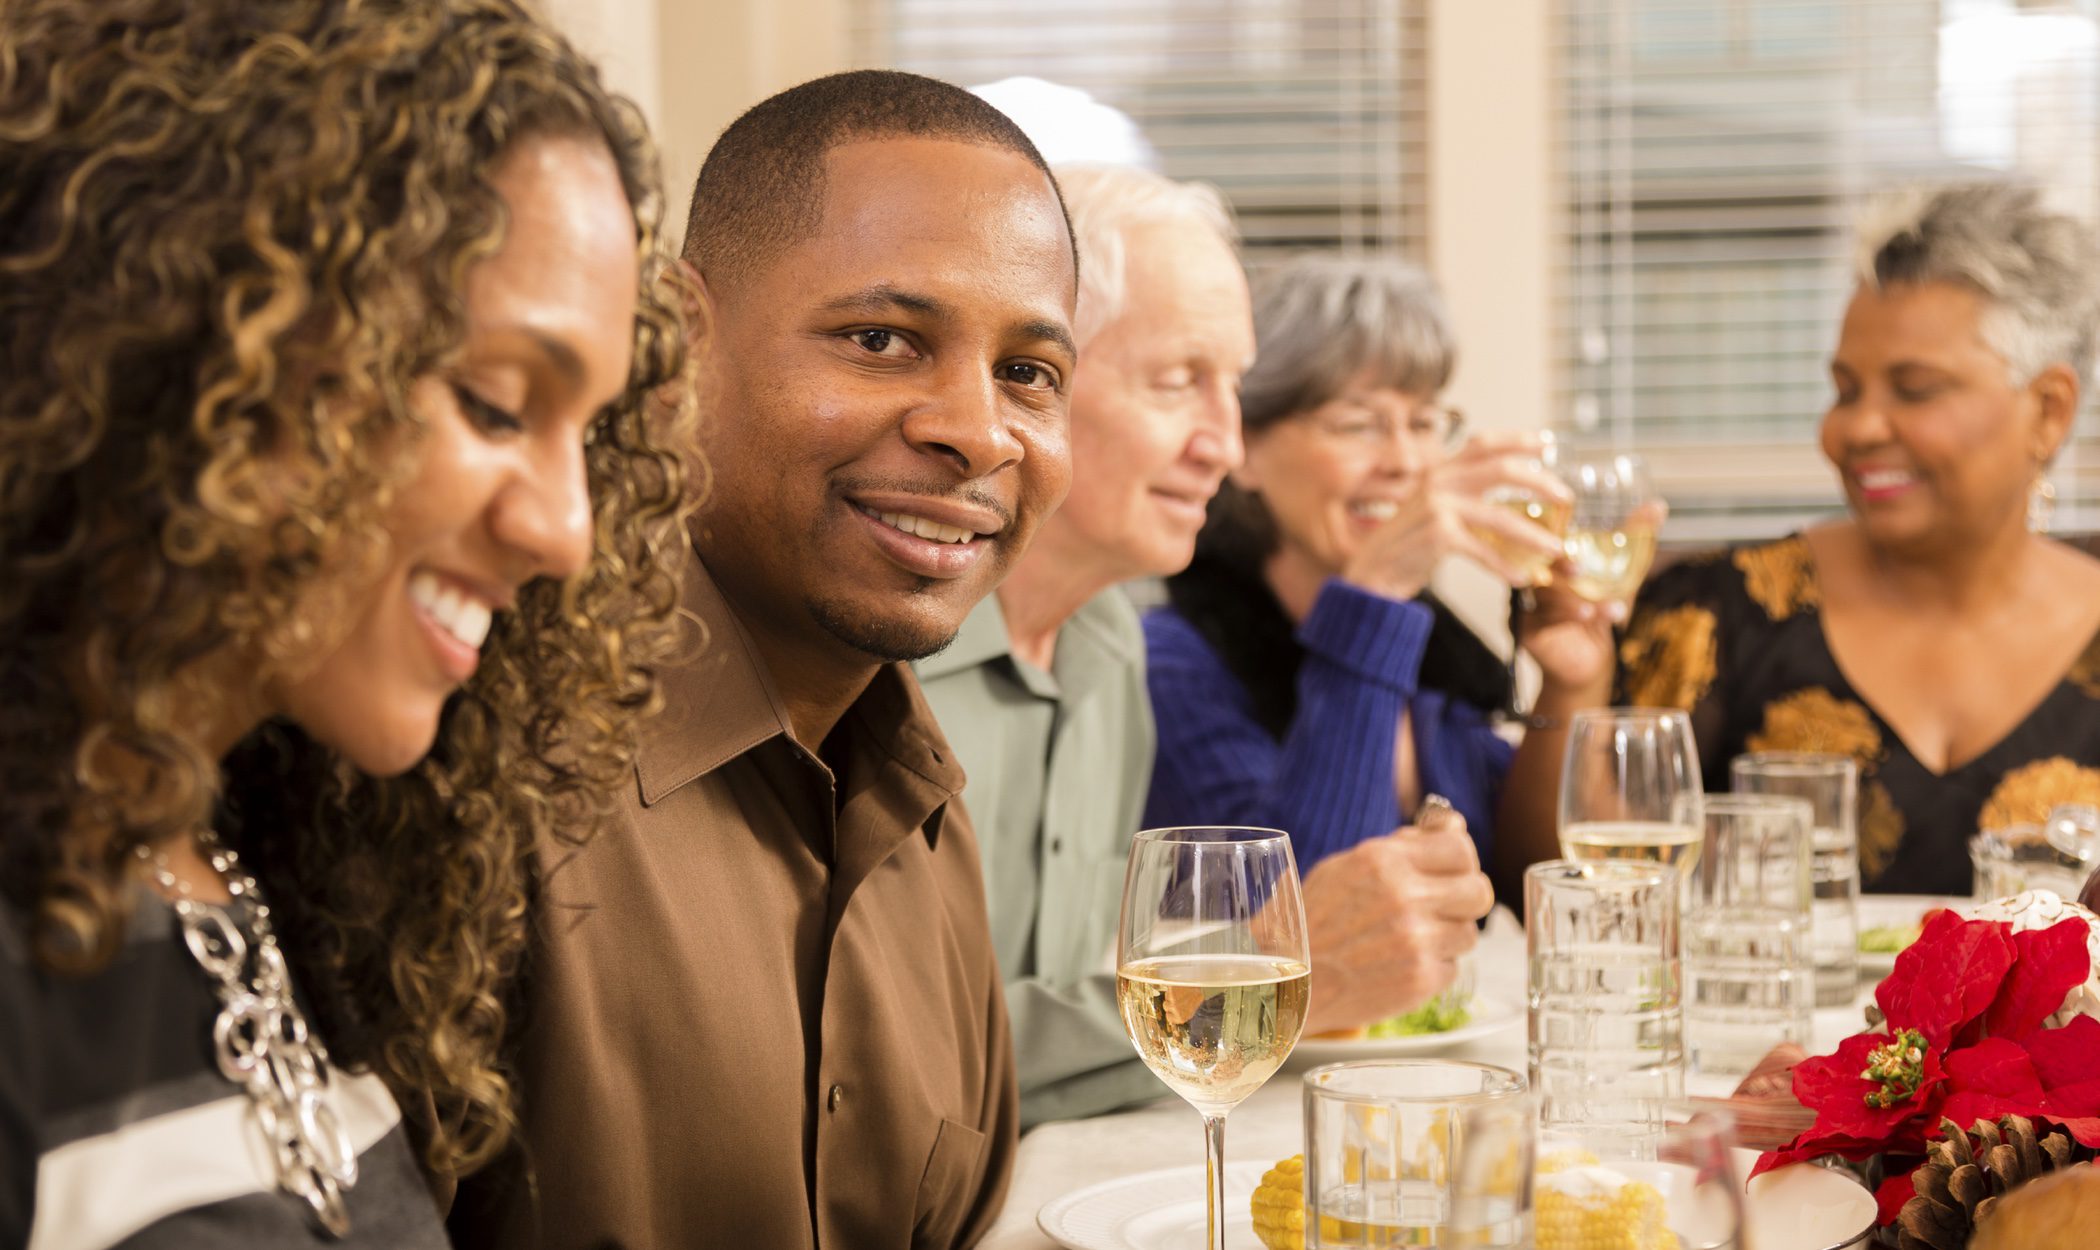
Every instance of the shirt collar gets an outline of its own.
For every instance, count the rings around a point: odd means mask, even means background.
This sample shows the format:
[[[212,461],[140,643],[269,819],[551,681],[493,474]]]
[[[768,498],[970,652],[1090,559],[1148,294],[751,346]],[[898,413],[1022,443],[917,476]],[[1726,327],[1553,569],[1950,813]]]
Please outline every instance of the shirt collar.
[[[696,554],[686,564],[681,605],[697,623],[696,638],[685,654],[659,668],[663,705],[660,713],[642,726],[636,764],[644,804],[653,804],[667,794],[774,737],[788,735],[789,718],[750,637]]]
[[[968,615],[954,639],[939,653],[918,662],[915,666],[921,677],[929,680],[965,670],[1012,653],[1011,646],[1001,607],[995,592],[986,596]]]
[[[1103,668],[1125,666],[1143,659],[1142,631],[1136,626],[1137,610],[1120,587],[1111,586],[1086,602],[1060,627],[1057,655],[1053,660],[1051,690],[1035,692],[1046,697],[1056,697],[1056,688],[1068,684],[1076,660],[1081,676]],[[922,680],[932,680],[1006,658],[1032,690],[1036,684],[1024,680],[1034,670],[1014,656],[997,593],[988,596],[969,614],[952,643],[940,653],[914,665]],[[1107,664],[1092,663],[1088,651],[1103,653]]]
[[[792,738],[790,718],[748,630],[724,596],[697,554],[686,563],[681,606],[698,622],[698,640],[684,655],[659,669],[663,709],[643,725],[635,762],[642,800],[647,806],[776,737]],[[961,791],[964,777],[907,665],[885,664],[845,716],[882,751],[933,786],[953,794]],[[926,830],[930,841],[937,835],[939,820],[931,820]],[[995,627],[1003,641],[1002,622]]]

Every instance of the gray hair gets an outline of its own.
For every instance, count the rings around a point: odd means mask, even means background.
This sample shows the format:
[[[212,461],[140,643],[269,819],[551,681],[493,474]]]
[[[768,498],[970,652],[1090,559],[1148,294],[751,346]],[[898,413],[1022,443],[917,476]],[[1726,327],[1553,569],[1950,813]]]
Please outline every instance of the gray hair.
[[[1973,183],[1906,192],[1874,204],[1860,226],[1855,263],[1857,281],[1872,289],[1929,282],[1951,283],[1975,290],[1987,303],[1978,328],[1986,344],[2006,361],[2016,384],[2025,384],[2051,364],[2066,363],[2074,369],[2082,387],[2089,383],[2100,325],[2100,246],[2090,229],[2074,217],[2049,209],[2036,189],[2003,183]]]
[[[1182,223],[1213,231],[1230,248],[1237,250],[1237,233],[1225,201],[1216,189],[1204,183],[1174,181],[1135,166],[1066,165],[1055,169],[1081,258],[1074,337],[1082,347],[1121,314],[1126,301],[1126,238],[1133,227],[1143,224]]]
[[[1410,395],[1431,396],[1446,386],[1456,363],[1456,343],[1444,301],[1434,281],[1420,268],[1404,261],[1305,255],[1257,275],[1252,287],[1258,349],[1254,366],[1241,383],[1243,423],[1249,433],[1326,403],[1362,374]]]

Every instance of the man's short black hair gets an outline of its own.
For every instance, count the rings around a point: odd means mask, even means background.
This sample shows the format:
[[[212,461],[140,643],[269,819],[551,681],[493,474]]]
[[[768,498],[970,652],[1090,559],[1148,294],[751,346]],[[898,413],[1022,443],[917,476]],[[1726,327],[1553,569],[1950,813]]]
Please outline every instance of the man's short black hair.
[[[889,70],[855,70],[822,77],[778,93],[745,112],[722,133],[703,164],[694,190],[682,253],[712,282],[733,281],[755,270],[815,230],[821,221],[825,188],[824,159],[831,149],[852,141],[906,136],[956,140],[1006,149],[1028,158],[1056,186],[1054,175],[1028,136],[998,108],[958,86],[925,76]]]

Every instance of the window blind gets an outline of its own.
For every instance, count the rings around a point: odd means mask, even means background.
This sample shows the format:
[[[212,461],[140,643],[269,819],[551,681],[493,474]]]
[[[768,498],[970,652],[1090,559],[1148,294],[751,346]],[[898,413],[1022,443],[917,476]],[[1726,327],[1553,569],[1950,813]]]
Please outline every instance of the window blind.
[[[973,86],[1024,74],[1077,88],[1131,116],[1156,152],[1162,174],[1216,184],[1235,209],[1250,263],[1301,250],[1390,253],[1420,259],[1424,244],[1424,0],[1074,0],[1050,6],[1035,0],[852,0],[850,42],[856,65],[900,68]]]
[[[1816,429],[1831,394],[1826,364],[1850,288],[1851,224],[1865,196],[1897,186],[2002,177],[2042,186],[2054,204],[2094,220],[2100,199],[2100,0],[1554,0],[1558,267],[1554,287],[1556,410],[1573,443],[1643,451],[1674,508],[1667,537],[1685,544],[1773,536],[1844,507],[1834,474],[1817,451]],[[2061,532],[2100,530],[2100,443],[2088,411],[2054,470]]]

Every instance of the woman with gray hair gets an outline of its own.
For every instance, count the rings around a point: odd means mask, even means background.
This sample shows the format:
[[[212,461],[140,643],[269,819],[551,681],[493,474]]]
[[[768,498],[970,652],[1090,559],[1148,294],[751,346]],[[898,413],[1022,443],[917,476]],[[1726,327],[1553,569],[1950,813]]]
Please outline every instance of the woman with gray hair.
[[[1690,708],[1709,779],[1745,749],[1847,753],[1860,765],[1859,865],[1865,889],[1903,893],[1966,894],[1972,875],[1964,844],[1977,829],[2040,821],[2055,803],[2100,801],[2100,562],[2039,533],[2047,467],[2070,434],[2100,328],[2100,248],[2087,226],[2047,208],[2035,191],[2003,185],[1963,185],[1892,199],[1861,230],[1853,294],[1829,366],[1835,393],[1821,428],[1821,448],[1839,474],[1851,514],[1784,539],[1669,568],[1643,589],[1620,653],[1627,701]]]
[[[1160,731],[1146,824],[1249,823],[1289,829],[1303,869],[1333,853],[1397,829],[1430,793],[1445,796],[1463,815],[1486,864],[1497,819],[1551,825],[1550,796],[1545,803],[1501,802],[1510,773],[1551,775],[1568,711],[1601,702],[1608,692],[1612,655],[1604,612],[1564,591],[1542,587],[1537,621],[1518,632],[1545,674],[1536,723],[1519,754],[1497,734],[1494,721],[1511,696],[1505,664],[1427,590],[1431,573],[1448,555],[1466,556],[1518,587],[1530,581],[1510,552],[1560,558],[1554,534],[1483,497],[1501,487],[1565,498],[1567,489],[1536,464],[1537,441],[1508,435],[1457,444],[1460,416],[1436,399],[1452,373],[1456,348],[1439,293],[1421,270],[1398,262],[1302,258],[1256,282],[1257,361],[1241,386],[1246,458],[1211,505],[1190,567],[1167,582],[1171,605],[1147,618],[1148,680]]]

